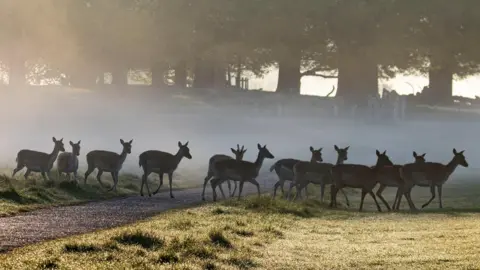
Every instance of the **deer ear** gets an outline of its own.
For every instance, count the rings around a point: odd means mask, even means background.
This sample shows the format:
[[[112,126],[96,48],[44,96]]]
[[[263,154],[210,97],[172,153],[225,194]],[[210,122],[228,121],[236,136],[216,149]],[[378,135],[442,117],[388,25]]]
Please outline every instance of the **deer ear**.
[[[386,151],[387,153],[386,149],[383,153],[383,155],[386,155]]]
[[[321,148],[317,151],[321,152],[323,149],[324,148]]]
[[[417,151],[413,151],[413,157],[417,157],[418,156],[416,152]]]
[[[339,151],[339,149],[337,145],[334,145],[334,149],[337,151]]]
[[[424,157],[426,156],[426,153],[425,152],[424,154],[420,156]]]
[[[258,142],[257,145],[258,150],[261,150],[262,147],[261,146]]]
[[[377,149],[376,151],[376,155],[379,156],[380,156],[380,153]]]
[[[52,137],[53,142],[56,142],[57,141],[55,137]]]
[[[133,143],[133,139],[132,138],[129,142],[129,144],[132,144]]]
[[[189,142],[188,140],[184,145],[184,146],[188,146]]]
[[[310,148],[309,148],[312,153],[314,150],[314,149],[311,145]]]
[[[123,139],[120,139],[121,144],[123,145],[125,143]]]
[[[235,150],[232,148],[230,148],[232,153],[236,154],[236,150]]]
[[[81,141],[80,139],[77,144],[80,145]]]
[[[241,152],[245,153],[247,150],[248,149],[245,149]]]
[[[180,141],[178,141],[178,147],[182,147],[182,145]]]
[[[63,142],[63,138],[58,141]]]
[[[456,155],[457,154],[457,150],[454,148],[453,150],[453,154]]]
[[[350,146],[348,146],[344,149],[347,150],[348,150]]]
[[[69,141],[69,143],[73,148],[73,144],[74,145],[72,141]]]
[[[464,150],[463,150],[459,153],[462,154],[466,151]]]

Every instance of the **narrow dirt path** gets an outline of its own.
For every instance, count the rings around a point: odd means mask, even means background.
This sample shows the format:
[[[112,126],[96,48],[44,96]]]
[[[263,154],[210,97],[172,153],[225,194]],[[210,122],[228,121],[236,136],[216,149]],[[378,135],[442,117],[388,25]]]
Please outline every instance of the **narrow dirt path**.
[[[50,208],[35,211],[10,217],[0,218],[0,251],[4,252],[15,248],[47,240],[65,237],[123,225],[147,218],[170,209],[196,205],[202,203],[201,196],[202,188],[174,191],[175,199],[170,199],[167,191],[150,198],[138,196],[91,203],[81,205]],[[261,192],[269,191],[272,187],[274,179],[270,177],[266,178],[262,177],[261,186]],[[251,194],[257,191],[251,184],[246,183],[244,187],[244,194]],[[206,196],[207,201],[211,201],[211,188],[208,183]],[[224,184],[224,191],[228,192],[226,184]],[[221,200],[221,194],[218,192]]]

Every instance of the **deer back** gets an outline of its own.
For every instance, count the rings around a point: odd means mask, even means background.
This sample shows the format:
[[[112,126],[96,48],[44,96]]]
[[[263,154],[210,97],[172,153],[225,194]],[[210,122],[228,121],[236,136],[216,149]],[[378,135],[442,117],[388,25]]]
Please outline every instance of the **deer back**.
[[[331,184],[331,177],[332,169],[334,165],[330,163],[315,163],[302,161],[297,163],[294,167],[295,182],[309,181],[309,183],[322,184]]]
[[[144,169],[150,170],[154,172],[161,172],[166,173],[173,172],[177,168],[178,164],[175,159],[176,158],[173,154],[161,151],[155,150],[150,150],[142,153],[139,157],[139,162]]]
[[[340,186],[345,186],[355,188],[372,188],[376,185],[377,181],[375,177],[373,169],[367,166],[358,164],[340,164],[332,167],[332,180],[335,185]]]
[[[17,162],[23,164],[28,168],[35,171],[49,167],[50,159],[51,156],[49,154],[42,152],[24,149],[25,150],[20,150],[17,155]],[[53,166],[53,161],[52,164]]]
[[[235,180],[241,178],[255,178],[257,175],[256,164],[251,162],[245,161],[237,161],[233,159],[227,160],[222,160],[215,163],[213,167],[213,172],[217,178],[230,178]]]
[[[447,180],[449,176],[446,165],[436,162],[426,162],[422,164],[413,163],[405,164],[402,168],[402,173],[404,180],[408,183],[412,185],[424,186],[425,187],[430,186],[430,183],[439,183],[443,184]]]
[[[57,159],[57,170],[60,172],[74,172],[78,170],[78,158],[73,153],[69,152],[64,152],[60,154],[59,155]]]
[[[90,166],[92,166],[101,169],[105,171],[116,171],[121,169],[123,162],[121,159],[121,155],[118,154],[114,152],[101,150],[93,150],[86,155],[87,162],[90,168]]]

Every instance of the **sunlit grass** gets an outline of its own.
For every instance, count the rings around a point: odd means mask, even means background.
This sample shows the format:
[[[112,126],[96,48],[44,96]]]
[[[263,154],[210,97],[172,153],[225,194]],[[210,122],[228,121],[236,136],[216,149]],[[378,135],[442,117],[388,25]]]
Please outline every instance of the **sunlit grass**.
[[[156,217],[131,225],[25,247],[0,256],[0,269],[33,269],[49,266],[61,269],[279,269],[477,269],[480,265],[480,227],[479,200],[474,197],[480,190],[480,184],[466,185],[450,185],[445,188],[444,204],[450,208],[439,210],[435,201],[428,210],[414,214],[404,211],[397,213],[375,213],[371,200],[367,199],[367,212],[360,213],[356,211],[358,204],[358,194],[349,194],[352,198],[352,209],[330,209],[323,203],[313,200],[292,203],[281,199],[274,200],[269,196],[247,198],[241,201],[233,200],[187,209],[169,211]],[[416,204],[422,204],[429,192],[416,191],[414,198]],[[392,191],[384,195],[390,201],[392,197]]]
[[[129,174],[120,174],[117,192],[106,192],[106,188],[100,186],[95,178],[95,173],[90,176],[86,186],[83,182],[83,177],[79,177],[78,184],[72,180],[68,182],[65,177],[57,180],[57,173],[53,170],[51,181],[45,182],[41,176],[33,173],[26,182],[22,175],[12,178],[4,174],[0,174],[0,216],[7,216],[23,212],[26,212],[41,208],[60,205],[76,204],[86,202],[134,195],[138,195],[140,192],[141,179],[137,175]],[[110,187],[114,183],[109,175],[103,175],[102,181],[106,187]],[[192,183],[173,183],[175,188],[184,188],[193,186]],[[158,187],[158,180],[152,178],[149,182],[150,187]],[[163,188],[161,191],[167,190]]]

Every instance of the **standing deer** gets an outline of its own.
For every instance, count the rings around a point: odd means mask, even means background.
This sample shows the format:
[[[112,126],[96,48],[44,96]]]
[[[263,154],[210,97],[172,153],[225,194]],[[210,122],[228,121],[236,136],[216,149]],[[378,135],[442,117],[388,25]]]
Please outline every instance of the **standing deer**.
[[[173,173],[177,168],[182,159],[185,157],[188,159],[192,159],[188,146],[188,142],[183,145],[179,140],[178,145],[179,149],[175,155],[166,152],[154,150],[149,150],[144,152],[140,154],[139,159],[139,165],[143,170],[142,182],[140,194],[143,196],[143,186],[146,185],[147,191],[150,198],[151,195],[147,180],[149,175],[152,173],[156,173],[159,175],[160,181],[159,187],[157,189],[153,194],[154,195],[158,193],[160,189],[163,184],[163,175],[167,173],[169,178],[170,196],[171,198],[175,198],[172,192],[172,181]]]
[[[274,189],[273,198],[275,198],[278,187],[280,187],[282,192],[283,197],[285,194],[284,189],[284,185],[285,181],[293,181],[294,176],[293,172],[293,168],[297,163],[301,161],[301,160],[290,158],[285,159],[281,159],[276,162],[271,166],[270,171],[271,172],[275,171],[279,179],[274,185]],[[315,150],[311,145],[310,148],[311,156],[310,163],[322,162],[323,161],[321,153],[322,148]],[[307,189],[305,186],[305,191],[307,194]]]
[[[341,164],[333,166],[332,171],[332,179],[333,185],[331,185],[331,198],[330,207],[337,207],[336,196],[338,191],[345,187],[358,188],[362,190],[360,206],[359,211],[362,211],[365,196],[368,194],[373,198],[379,212],[382,211],[373,191],[373,189],[376,185],[378,180],[376,175],[377,169],[386,166],[393,166],[393,164],[387,155],[385,150],[382,154],[376,149],[377,161],[376,166],[372,168],[366,165],[352,164]]]
[[[266,144],[262,147],[260,144],[256,144],[259,151],[256,161],[252,163],[247,161],[225,160],[220,161],[214,164],[213,173],[214,171],[214,179],[211,180],[211,184],[213,192],[213,200],[216,201],[217,196],[216,191],[216,187],[222,183],[227,180],[239,181],[240,183],[238,198],[240,200],[243,188],[245,182],[249,182],[256,186],[259,197],[260,195],[260,189],[259,184],[255,178],[258,176],[260,170],[262,165],[265,158],[273,159],[274,157],[267,148]]]
[[[394,165],[393,167],[389,166],[384,167],[379,170],[378,176],[378,181],[380,185],[379,189],[377,190],[376,194],[384,204],[387,208],[389,212],[391,209],[398,210],[401,200],[402,194],[406,197],[410,207],[412,208],[413,203],[409,195],[410,194],[404,194],[402,192],[405,183],[400,174],[401,165]],[[395,199],[391,208],[384,198],[383,198],[382,194],[386,187],[396,187],[397,189]],[[419,155],[414,151],[413,155],[416,164],[420,164],[425,163],[425,157],[426,153]]]
[[[81,141],[78,141],[78,143],[74,143],[70,140],[69,142],[72,148],[72,152],[64,152],[59,155],[57,159],[57,164],[58,178],[60,179],[62,173],[65,173],[68,177],[69,182],[71,178],[71,172],[74,176],[74,180],[77,181],[78,161],[78,157],[80,153],[80,145]]]
[[[292,189],[295,185],[298,191],[297,193],[300,194],[302,189],[306,187],[310,183],[320,185],[321,189],[321,201],[323,202],[325,187],[327,185],[332,185],[332,169],[334,166],[334,164],[328,163],[320,163],[298,162],[294,167],[294,181],[291,183],[289,191],[289,199]],[[348,152],[349,146],[345,148],[340,148],[336,145],[334,145],[334,148],[337,153],[337,158],[336,165],[343,164],[348,158]],[[341,189],[346,201],[347,206],[351,205],[350,204],[347,196],[343,189]]]
[[[459,152],[455,149],[452,150],[454,155],[451,161],[447,165],[435,162],[426,162],[422,164],[418,164],[414,163],[406,164],[400,170],[402,177],[405,181],[404,194],[410,194],[413,187],[415,186],[426,187],[430,187],[431,197],[429,201],[422,205],[422,209],[430,204],[435,198],[435,187],[437,187],[439,198],[439,207],[443,209],[442,198],[442,188],[445,183],[458,166],[469,167],[464,155],[464,150]]]
[[[50,172],[57,157],[59,153],[65,151],[63,142],[63,138],[58,141],[55,137],[51,137],[54,143],[54,147],[53,151],[49,154],[42,152],[35,151],[26,149],[20,150],[17,154],[16,160],[17,164],[16,168],[13,170],[12,177],[19,171],[26,167],[28,167],[24,175],[26,180],[31,172],[40,172],[44,180],[47,181],[46,173],[50,177]]]
[[[101,178],[103,172],[110,172],[113,180],[113,185],[108,191],[114,190],[116,192],[118,181],[119,171],[120,171],[127,156],[131,151],[133,139],[128,142],[124,142],[124,140],[120,138],[120,142],[123,147],[121,154],[118,154],[110,151],[98,150],[94,150],[89,152],[86,157],[88,168],[85,173],[84,180],[84,184],[86,184],[88,176],[96,169],[98,170],[97,177],[96,177],[100,185],[104,187]]]
[[[221,154],[217,154],[212,156],[209,160],[207,175],[204,180],[204,182],[202,194],[202,200],[206,201],[205,200],[205,192],[206,186],[208,182],[213,176],[214,175],[213,171],[213,167],[215,163],[221,160],[233,159],[232,158],[232,157],[225,155]],[[237,148],[236,150],[232,148],[231,149],[232,152],[235,156],[235,160],[240,161],[238,160],[243,160],[243,156],[247,150],[246,148],[245,150],[243,144],[241,149],[237,143]],[[228,182],[229,195],[231,198],[234,194],[236,190],[237,185],[235,181],[234,183],[235,187],[233,193],[231,191],[231,184],[229,179]],[[225,196],[221,184],[219,187],[223,197],[225,198]]]

